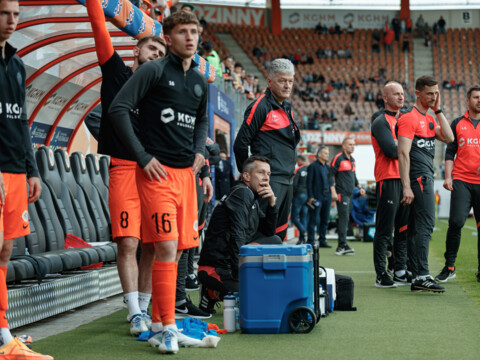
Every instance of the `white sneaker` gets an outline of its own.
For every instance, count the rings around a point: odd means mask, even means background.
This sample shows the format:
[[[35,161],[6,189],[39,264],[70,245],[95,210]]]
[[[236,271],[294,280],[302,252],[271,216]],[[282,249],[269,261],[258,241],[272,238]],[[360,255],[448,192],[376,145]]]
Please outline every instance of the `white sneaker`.
[[[144,319],[142,315],[143,314],[135,314],[130,320],[130,332],[132,336],[137,336],[143,332],[147,331],[149,330],[145,323]]]
[[[162,339],[158,349],[160,353],[173,353],[173,354],[177,353],[179,349],[178,344],[178,331],[175,330],[170,328],[166,328],[168,329],[164,329],[162,335]]]
[[[152,322],[152,318],[151,317],[146,311],[142,310],[142,314],[145,324],[149,330],[150,329],[151,329]]]
[[[158,347],[161,343],[162,339],[162,335],[163,331],[156,332],[150,331],[150,336],[148,340],[148,343],[153,347]]]

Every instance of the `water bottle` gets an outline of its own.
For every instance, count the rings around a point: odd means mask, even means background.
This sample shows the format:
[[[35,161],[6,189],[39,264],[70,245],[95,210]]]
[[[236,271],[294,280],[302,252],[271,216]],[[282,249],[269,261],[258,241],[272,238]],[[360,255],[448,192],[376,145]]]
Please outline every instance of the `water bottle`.
[[[236,330],[240,330],[240,317],[239,298],[239,294],[238,292],[234,292],[234,294],[236,301],[234,309],[235,309],[236,321]]]
[[[234,308],[236,303],[235,296],[233,295],[226,295],[223,300],[224,305],[223,318],[223,323],[224,329],[228,332],[235,332],[236,330],[236,312]]]

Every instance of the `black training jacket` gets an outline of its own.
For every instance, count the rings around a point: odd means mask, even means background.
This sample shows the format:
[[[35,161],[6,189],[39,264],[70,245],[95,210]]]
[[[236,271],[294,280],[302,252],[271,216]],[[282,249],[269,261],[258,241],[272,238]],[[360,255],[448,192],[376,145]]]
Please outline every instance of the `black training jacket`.
[[[25,103],[25,88],[26,72],[22,61],[16,54],[16,49],[6,42],[5,51],[5,58],[0,57],[0,171],[7,173],[26,173],[28,177],[39,177],[38,172],[34,158],[28,121]],[[3,48],[0,47],[0,54]]]
[[[271,236],[275,235],[278,211],[276,206],[274,207],[267,206],[266,215],[261,211],[258,202],[258,198],[246,184],[240,183],[230,189],[229,193],[224,196],[215,208],[209,223],[206,233],[198,264],[202,266],[211,266],[231,270],[234,277],[238,278],[238,259],[240,247],[252,241],[255,234],[259,232],[266,236]]]
[[[234,143],[234,150],[238,171],[242,172],[243,163],[248,157],[248,148],[250,147],[251,155],[264,156],[270,159],[272,181],[288,184],[292,184],[296,161],[296,147],[300,139],[300,132],[294,121],[292,112],[290,102],[285,100],[283,106],[276,100],[268,88],[266,92],[259,97],[247,107],[244,117],[244,121],[238,133]]]

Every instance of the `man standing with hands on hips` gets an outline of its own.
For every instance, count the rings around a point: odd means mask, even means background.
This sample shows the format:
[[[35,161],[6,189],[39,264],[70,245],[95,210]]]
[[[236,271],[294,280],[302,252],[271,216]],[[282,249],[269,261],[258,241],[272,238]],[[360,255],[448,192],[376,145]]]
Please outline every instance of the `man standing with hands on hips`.
[[[428,261],[429,245],[435,222],[434,175],[433,161],[435,152],[435,138],[446,143],[451,143],[454,139],[452,131],[442,111],[438,82],[430,76],[422,76],[416,80],[415,93],[417,97],[415,105],[399,118],[397,125],[398,129],[398,153],[399,169],[403,190],[403,197],[401,201],[404,205],[411,205],[408,226],[408,234],[413,236],[412,256],[413,266],[412,272],[415,277],[411,284],[411,291],[421,291],[444,292],[445,288],[437,284],[429,273]],[[428,113],[429,108],[435,112],[438,122]]]

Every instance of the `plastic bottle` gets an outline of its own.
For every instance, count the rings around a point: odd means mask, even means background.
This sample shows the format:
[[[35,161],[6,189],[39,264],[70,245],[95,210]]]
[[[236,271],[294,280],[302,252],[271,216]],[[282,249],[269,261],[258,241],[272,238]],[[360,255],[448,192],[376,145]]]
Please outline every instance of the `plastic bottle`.
[[[236,330],[236,315],[235,308],[234,310],[236,300],[234,295],[226,295],[223,300],[224,305],[223,318],[223,323],[224,329],[228,332],[235,332]]]
[[[239,302],[240,302],[239,298],[239,294],[238,292],[234,292],[235,300],[236,300],[235,307],[234,306],[235,311],[236,319],[235,317],[236,326],[236,330],[240,330],[240,310],[239,306],[240,306]]]

